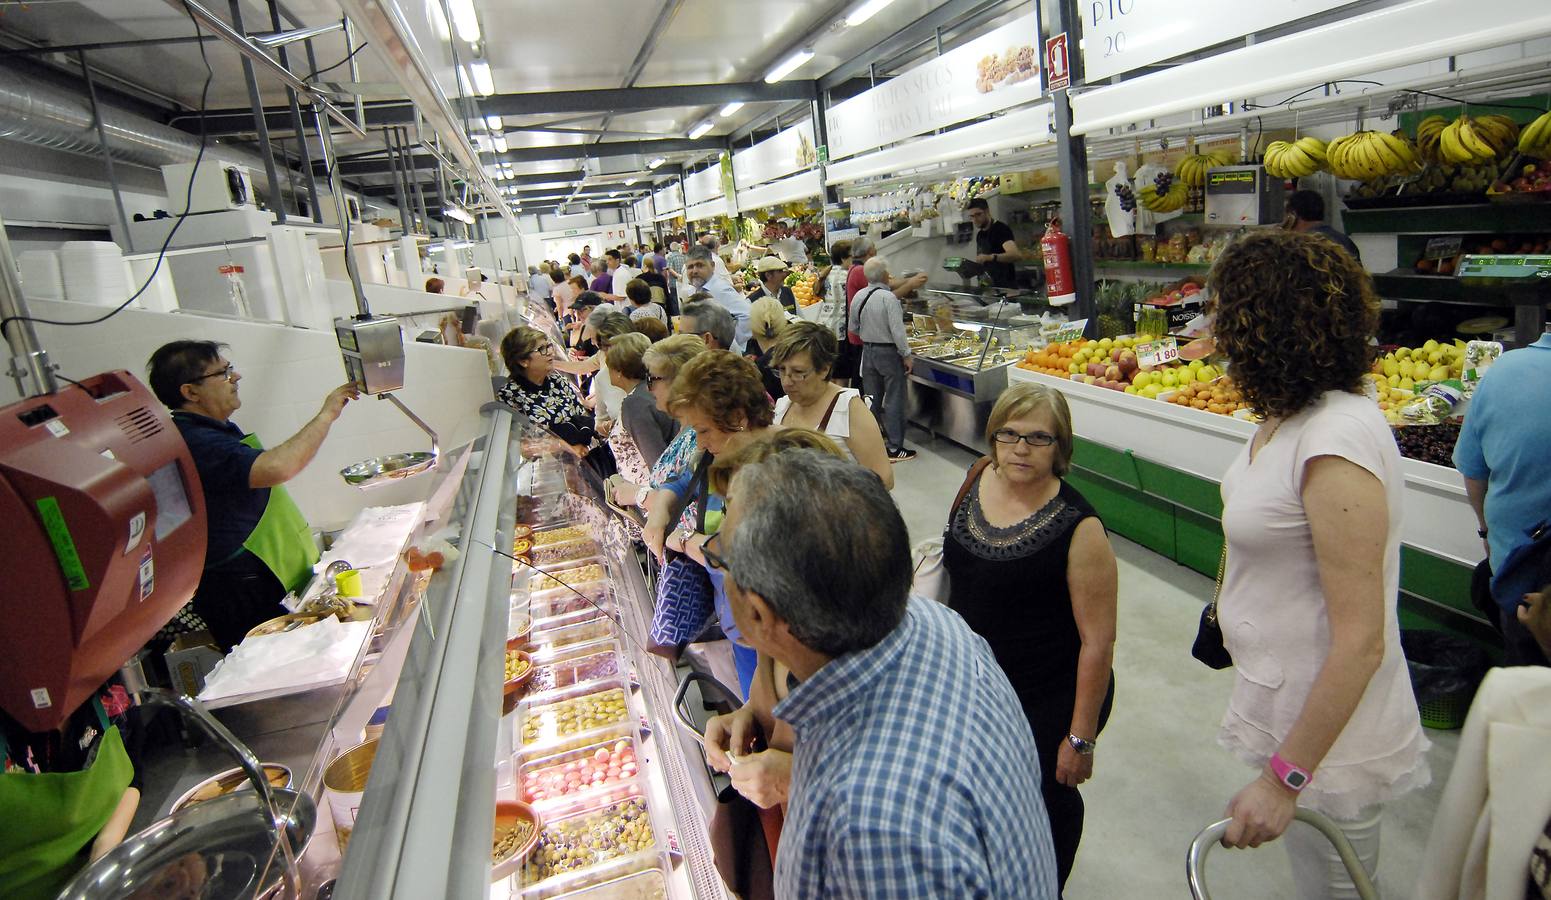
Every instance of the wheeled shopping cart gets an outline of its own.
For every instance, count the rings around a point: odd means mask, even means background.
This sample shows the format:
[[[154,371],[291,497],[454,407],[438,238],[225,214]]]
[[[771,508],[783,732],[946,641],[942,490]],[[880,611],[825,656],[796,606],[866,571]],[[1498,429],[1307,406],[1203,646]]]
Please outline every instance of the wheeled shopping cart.
[[[1378,893],[1347,838],[1329,818],[1313,810],[1298,808],[1294,818],[1312,826],[1332,842],[1347,869],[1362,900],[1378,900]],[[1208,851],[1220,842],[1232,820],[1224,819],[1208,826],[1197,835],[1190,846],[1187,857],[1187,874],[1193,900],[1210,900],[1203,872]]]

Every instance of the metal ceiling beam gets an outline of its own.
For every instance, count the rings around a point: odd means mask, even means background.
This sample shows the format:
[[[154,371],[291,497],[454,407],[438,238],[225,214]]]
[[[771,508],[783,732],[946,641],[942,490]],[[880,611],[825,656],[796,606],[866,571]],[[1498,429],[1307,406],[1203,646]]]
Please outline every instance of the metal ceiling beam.
[[[575,112],[614,113],[664,108],[718,106],[735,101],[748,103],[808,100],[813,95],[813,81],[787,80],[772,85],[762,81],[739,83],[684,85],[508,94],[500,94],[478,99],[481,115],[522,116]],[[207,112],[208,132],[213,135],[252,132],[255,128],[255,118],[248,109],[224,109]],[[413,123],[414,107],[400,100],[365,104],[366,127]],[[276,106],[265,111],[272,128],[284,127],[288,121],[288,110]]]

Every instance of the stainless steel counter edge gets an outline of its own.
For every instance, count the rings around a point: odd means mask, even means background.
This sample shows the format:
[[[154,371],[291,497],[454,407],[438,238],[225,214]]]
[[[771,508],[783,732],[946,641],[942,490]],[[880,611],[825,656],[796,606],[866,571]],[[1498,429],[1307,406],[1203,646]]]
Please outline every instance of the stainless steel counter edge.
[[[411,626],[417,629],[395,691],[394,709],[384,732],[334,896],[343,900],[422,900],[427,897],[474,899],[488,896],[489,848],[494,816],[495,774],[492,759],[501,710],[500,679],[491,668],[503,666],[504,655],[483,645],[505,634],[510,567],[477,540],[499,547],[510,544],[515,514],[512,414],[502,407],[486,407],[484,414],[489,417],[482,463],[477,475],[466,475],[458,501],[464,504],[460,558],[434,577]]]

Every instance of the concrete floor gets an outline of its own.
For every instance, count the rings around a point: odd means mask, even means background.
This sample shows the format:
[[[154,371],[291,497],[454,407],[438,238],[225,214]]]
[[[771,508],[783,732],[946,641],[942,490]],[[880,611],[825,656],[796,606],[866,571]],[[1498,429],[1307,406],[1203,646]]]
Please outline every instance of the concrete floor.
[[[1065,896],[1071,900],[1190,897],[1184,869],[1187,847],[1200,828],[1220,818],[1228,801],[1254,774],[1217,745],[1215,737],[1232,683],[1232,672],[1212,672],[1188,655],[1201,607],[1210,599],[1214,582],[1122,538],[1112,537],[1120,572],[1118,635],[1115,653],[1117,698],[1096,758],[1095,777],[1082,788],[1087,806],[1084,840]],[[1433,784],[1390,805],[1384,820],[1379,883],[1385,897],[1410,897],[1438,800],[1456,753],[1459,733],[1430,731]],[[914,542],[940,536],[952,500],[975,454],[912,428],[909,445],[920,453],[916,460],[895,466],[895,494]],[[1218,900],[1293,898],[1288,863],[1279,845],[1251,851],[1215,850],[1208,863],[1208,883]]]

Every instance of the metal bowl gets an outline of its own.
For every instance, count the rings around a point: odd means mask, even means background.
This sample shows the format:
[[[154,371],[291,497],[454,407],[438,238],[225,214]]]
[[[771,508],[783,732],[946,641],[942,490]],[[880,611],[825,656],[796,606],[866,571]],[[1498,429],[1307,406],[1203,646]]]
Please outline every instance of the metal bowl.
[[[77,874],[59,895],[59,900],[127,900],[131,898],[209,897],[252,898],[284,878],[284,854],[275,853],[277,830],[256,792],[239,791],[192,805],[139,831]],[[289,789],[274,789],[275,806],[284,813],[286,830],[295,856],[301,857],[316,825],[316,808],[310,797]],[[275,863],[265,869],[272,855]]]
[[[340,474],[347,483],[359,487],[366,487],[419,474],[432,467],[437,459],[437,453],[424,451],[416,451],[369,458],[341,470]]]
[[[174,814],[187,806],[240,790],[252,790],[252,784],[244,770],[239,767],[234,767],[205,779],[178,798],[171,806],[168,814]],[[262,767],[273,789],[290,788],[292,780],[292,772],[289,767],[278,763],[262,763]]]

